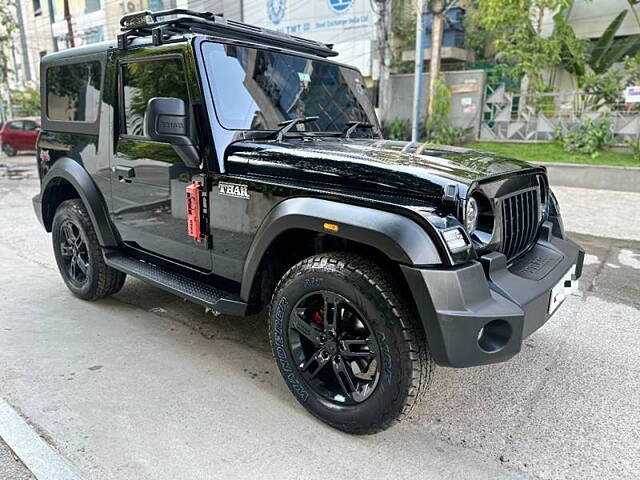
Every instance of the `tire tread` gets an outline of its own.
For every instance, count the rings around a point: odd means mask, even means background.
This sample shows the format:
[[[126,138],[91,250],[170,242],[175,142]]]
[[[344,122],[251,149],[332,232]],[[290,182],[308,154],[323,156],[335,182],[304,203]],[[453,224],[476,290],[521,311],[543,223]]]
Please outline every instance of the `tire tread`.
[[[271,329],[271,313],[275,299],[280,289],[303,271],[328,265],[338,269],[348,270],[364,279],[369,285],[373,287],[389,307],[399,325],[409,354],[408,357],[411,362],[411,379],[402,410],[399,415],[393,413],[391,408],[380,418],[380,422],[369,424],[360,431],[349,430],[353,433],[376,433],[386,429],[393,423],[409,417],[415,406],[422,400],[432,379],[435,364],[430,355],[423,329],[419,324],[411,302],[406,293],[397,287],[398,282],[390,282],[391,273],[370,259],[353,253],[343,252],[332,252],[314,255],[301,261],[289,269],[280,280],[275,288],[268,316]],[[344,430],[345,425],[333,425]],[[390,407],[394,406],[395,402],[391,402]]]
[[[87,211],[82,201],[76,198],[64,201],[59,205],[55,215],[69,215],[68,211],[73,212],[80,221],[82,227],[87,237],[87,247],[92,258],[93,264],[93,268],[97,277],[96,286],[88,295],[80,297],[86,300],[93,301],[115,294],[123,287],[126,279],[126,274],[110,267],[105,263],[102,253],[102,248],[99,243],[96,233]]]

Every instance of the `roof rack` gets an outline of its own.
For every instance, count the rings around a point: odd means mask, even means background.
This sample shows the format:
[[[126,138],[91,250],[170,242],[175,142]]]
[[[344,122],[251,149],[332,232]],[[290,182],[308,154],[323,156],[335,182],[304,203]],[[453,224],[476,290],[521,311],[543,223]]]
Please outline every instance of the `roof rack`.
[[[156,12],[146,10],[132,13],[123,16],[120,21],[122,33],[118,33],[118,49],[126,49],[133,38],[151,36],[154,45],[160,45],[168,40],[172,35],[183,35],[191,33],[217,35],[238,40],[245,40],[324,57],[337,56],[338,52],[334,51],[332,45],[282,33],[277,31],[254,26],[224,18],[223,16],[209,12],[200,12],[184,9],[175,8]],[[178,17],[160,21],[160,17],[167,17],[181,15]]]

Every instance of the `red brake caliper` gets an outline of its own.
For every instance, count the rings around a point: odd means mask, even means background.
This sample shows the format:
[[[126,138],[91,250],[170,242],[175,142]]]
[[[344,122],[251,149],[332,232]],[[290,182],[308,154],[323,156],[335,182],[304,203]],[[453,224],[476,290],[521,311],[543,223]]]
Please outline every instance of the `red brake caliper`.
[[[313,313],[312,317],[312,321],[316,324],[320,326],[324,325],[323,313],[323,309],[321,309]]]

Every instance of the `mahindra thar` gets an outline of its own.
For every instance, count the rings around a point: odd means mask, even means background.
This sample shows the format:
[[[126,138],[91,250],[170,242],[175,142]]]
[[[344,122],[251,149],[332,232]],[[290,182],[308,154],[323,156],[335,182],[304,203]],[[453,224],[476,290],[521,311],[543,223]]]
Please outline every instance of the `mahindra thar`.
[[[211,13],[174,9],[154,13],[146,11],[124,16],[118,40],[46,54],[41,67],[42,115],[37,151],[41,192],[32,200],[39,220],[51,237],[61,277],[76,297],[91,301],[119,292],[129,274],[221,314],[246,316],[268,308],[269,334],[275,360],[291,393],[309,412],[334,427],[352,433],[378,432],[409,414],[428,389],[434,364],[459,368],[505,361],[519,353],[524,339],[541,327],[578,284],[585,252],[566,237],[558,205],[549,186],[545,168],[485,152],[384,139],[361,74],[356,69],[328,60],[337,54],[332,46],[232,21]]]

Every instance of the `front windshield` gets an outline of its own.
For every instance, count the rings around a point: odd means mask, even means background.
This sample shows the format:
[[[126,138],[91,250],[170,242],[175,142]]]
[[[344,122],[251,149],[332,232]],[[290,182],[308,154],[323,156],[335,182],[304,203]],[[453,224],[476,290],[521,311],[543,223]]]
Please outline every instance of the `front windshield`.
[[[218,120],[223,127],[230,130],[277,130],[279,123],[293,118],[319,116],[318,120],[299,125],[299,129],[311,132],[335,132],[344,130],[350,121],[370,123],[377,126],[375,115],[367,94],[363,79],[357,70],[322,61],[313,60],[299,56],[240,46],[208,42],[203,45],[203,55]],[[368,136],[372,131],[361,131]]]

